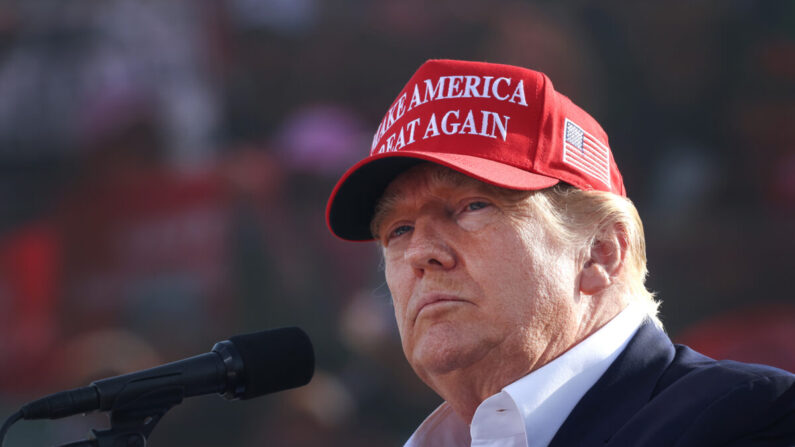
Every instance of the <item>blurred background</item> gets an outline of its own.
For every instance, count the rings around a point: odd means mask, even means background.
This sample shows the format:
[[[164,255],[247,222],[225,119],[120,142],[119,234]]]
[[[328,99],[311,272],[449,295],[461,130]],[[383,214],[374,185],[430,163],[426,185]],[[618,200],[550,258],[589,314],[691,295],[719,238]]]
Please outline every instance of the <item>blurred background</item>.
[[[557,88],[595,116],[607,131],[629,192],[646,224],[651,289],[662,299],[662,318],[671,337],[716,357],[769,363],[795,372],[795,301],[792,290],[795,217],[795,2],[715,1],[619,2],[553,1],[291,0],[5,0],[0,3],[0,410],[2,419],[34,397],[208,351],[215,342],[237,333],[291,325],[303,326],[315,343],[318,371],[309,387],[244,402],[228,402],[215,396],[190,399],[167,414],[150,439],[150,446],[355,446],[400,445],[440,400],[416,379],[403,358],[375,245],[337,241],[324,226],[324,202],[339,174],[367,153],[373,133],[389,105],[417,67],[428,58],[459,58],[521,65],[548,73]],[[106,426],[103,414],[54,421],[17,423],[8,435],[7,446],[58,445],[86,437],[89,428]]]

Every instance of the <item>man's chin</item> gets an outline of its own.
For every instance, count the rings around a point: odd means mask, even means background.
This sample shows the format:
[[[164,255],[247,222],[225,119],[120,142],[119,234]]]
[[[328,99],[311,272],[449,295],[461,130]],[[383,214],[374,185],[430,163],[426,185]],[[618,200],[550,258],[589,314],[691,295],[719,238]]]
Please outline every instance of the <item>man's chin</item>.
[[[422,376],[421,371],[428,375],[444,375],[468,367],[482,357],[482,353],[477,349],[477,344],[464,335],[449,330],[445,331],[432,330],[425,334],[415,347],[411,362],[417,372]]]

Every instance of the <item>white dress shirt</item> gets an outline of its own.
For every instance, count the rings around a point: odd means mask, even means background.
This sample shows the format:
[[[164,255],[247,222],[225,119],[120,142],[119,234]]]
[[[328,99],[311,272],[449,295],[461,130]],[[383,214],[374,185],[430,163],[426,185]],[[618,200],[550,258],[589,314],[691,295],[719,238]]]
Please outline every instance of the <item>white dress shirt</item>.
[[[645,316],[639,306],[630,305],[605,325],[590,336],[551,362],[503,388],[500,392],[484,400],[478,407],[469,426],[445,403],[436,409],[418,428],[406,443],[405,447],[445,447],[449,446],[496,447],[546,447],[575,406],[590,388],[595,384],[625,347],[643,321]]]

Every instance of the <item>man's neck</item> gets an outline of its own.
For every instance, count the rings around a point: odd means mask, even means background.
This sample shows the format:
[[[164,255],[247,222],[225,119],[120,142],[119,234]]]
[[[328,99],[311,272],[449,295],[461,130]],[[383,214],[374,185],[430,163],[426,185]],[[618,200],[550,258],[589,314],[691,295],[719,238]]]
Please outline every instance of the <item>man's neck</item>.
[[[525,367],[505,368],[504,365],[500,368],[493,368],[489,371],[485,371],[478,365],[473,365],[467,368],[455,370],[445,374],[435,376],[430,380],[426,380],[427,384],[450,405],[453,410],[469,425],[478,406],[487,398],[499,392],[504,386],[517,380],[532,371]]]

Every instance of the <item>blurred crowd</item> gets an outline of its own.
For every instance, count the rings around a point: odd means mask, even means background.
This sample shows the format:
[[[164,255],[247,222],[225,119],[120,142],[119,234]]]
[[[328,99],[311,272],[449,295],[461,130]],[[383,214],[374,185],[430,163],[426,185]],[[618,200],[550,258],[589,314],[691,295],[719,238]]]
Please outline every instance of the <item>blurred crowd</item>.
[[[789,281],[795,261],[795,3],[740,0],[645,2],[522,1],[322,0],[54,0],[40,1],[8,0],[0,3],[0,408],[3,419],[26,400],[102,378],[205,352],[216,342],[238,333],[283,326],[302,326],[314,341],[318,370],[310,386],[246,402],[229,402],[213,397],[191,399],[165,416],[149,445],[234,446],[399,445],[439,400],[415,378],[403,357],[376,246],[338,241],[325,229],[325,200],[339,174],[367,152],[375,128],[396,94],[418,66],[428,58],[456,58],[515,64],[546,72],[558,89],[594,115],[607,131],[629,192],[646,225],[651,288],[663,302],[662,319],[672,337],[716,357],[769,363],[795,372],[795,301]],[[57,445],[82,438],[105,421],[95,416],[50,422],[20,422],[11,430],[7,445]]]

